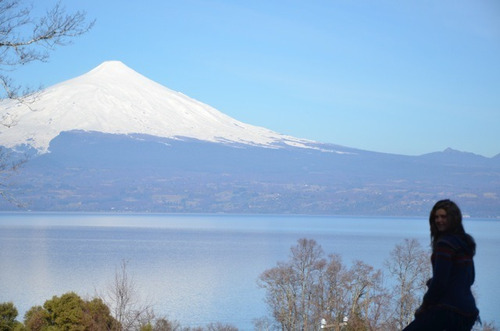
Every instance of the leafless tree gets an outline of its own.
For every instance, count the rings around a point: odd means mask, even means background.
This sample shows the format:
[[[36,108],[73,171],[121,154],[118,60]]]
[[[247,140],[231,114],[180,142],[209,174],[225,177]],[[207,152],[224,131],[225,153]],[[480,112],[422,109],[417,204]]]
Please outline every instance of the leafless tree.
[[[264,272],[259,279],[259,285],[266,290],[266,301],[275,319],[280,325],[282,330],[317,330],[322,319],[326,321],[328,328],[336,330],[346,329],[365,330],[381,330],[386,320],[385,309],[387,305],[388,297],[387,292],[383,286],[382,272],[360,261],[355,261],[350,269],[344,267],[338,255],[330,255],[328,259],[323,258],[323,252],[321,248],[314,240],[300,239],[296,246],[292,247],[289,261],[280,263],[275,267]]]
[[[35,61],[47,61],[50,52],[58,46],[70,44],[72,39],[85,33],[93,27],[95,21],[87,22],[86,14],[80,11],[70,14],[66,13],[60,2],[50,9],[41,17],[34,17],[32,7],[26,5],[20,0],[0,0],[0,82],[4,91],[2,98],[19,98],[20,87],[13,84],[12,79],[5,73],[15,69],[19,66]]]
[[[37,98],[28,88],[21,92],[21,87],[16,85],[8,74],[20,66],[35,61],[47,61],[50,52],[60,45],[67,45],[76,37],[85,33],[93,27],[95,21],[87,22],[85,13],[80,11],[70,14],[66,13],[65,9],[58,3],[41,17],[35,17],[31,6],[26,5],[22,0],[0,0],[0,100],[7,98],[15,100],[30,108],[30,103]],[[22,206],[18,201],[8,194],[7,178],[19,168],[27,160],[26,156],[13,155],[4,148],[0,146],[0,197],[6,199],[12,203]],[[13,113],[0,113],[0,125],[9,128],[18,124]]]
[[[385,321],[388,296],[386,289],[383,286],[382,272],[361,261],[355,261],[344,277],[345,279],[344,285],[348,291],[349,317],[348,323],[349,329],[358,330],[379,330]]]
[[[113,316],[120,324],[123,331],[135,330],[139,330],[141,326],[152,324],[155,317],[153,309],[151,304],[143,303],[140,298],[134,281],[127,272],[127,261],[122,261],[121,265],[115,272],[114,281],[108,285],[107,292],[101,295],[101,299],[105,302],[110,309]]]
[[[321,278],[318,290],[321,294],[319,296],[320,300],[318,303],[318,314],[320,319],[325,319],[333,330],[339,331],[344,322],[344,318],[348,316],[348,311],[350,310],[348,302],[348,291],[345,285],[348,280],[347,275],[349,274],[343,265],[340,256],[336,254],[330,254],[328,262],[325,271]]]
[[[220,322],[216,322],[218,323],[211,323],[207,325],[206,330],[209,331],[237,331],[239,330],[235,327],[231,325],[222,323]]]
[[[0,198],[2,198],[14,205],[20,207],[24,207],[24,205],[12,196],[9,192],[10,179],[13,174],[27,161],[27,157],[23,155],[18,155],[0,146]]]
[[[268,317],[263,317],[255,319],[254,319],[253,323],[254,327],[254,330],[259,331],[270,331],[279,330],[278,326],[277,326],[273,320]]]
[[[319,318],[315,314],[311,314],[314,310],[315,303],[318,298],[318,286],[319,280],[326,266],[326,260],[322,258],[323,254],[323,249],[313,240],[309,239],[300,239],[297,246],[291,248],[291,263],[290,265],[292,273],[296,276],[297,286],[297,293],[298,303],[297,308],[302,326],[302,329],[307,330],[313,325],[317,325]]]
[[[484,322],[484,320],[481,324],[477,323],[476,324],[473,328],[473,331],[496,331],[500,330],[496,326],[494,322]]]
[[[314,240],[300,239],[295,247],[291,247],[291,252],[290,261],[283,263],[278,263],[277,267],[265,271],[260,277],[259,282],[259,286],[266,289],[266,300],[272,311],[273,316],[284,330],[309,330],[313,325],[317,325],[319,320],[313,313],[315,309],[318,291],[318,282],[326,265],[326,261],[322,258],[323,252],[321,248]]]
[[[426,283],[429,278],[431,273],[429,256],[429,252],[423,249],[419,242],[415,239],[405,239],[403,243],[397,245],[390,253],[389,259],[384,263],[387,270],[394,279],[396,283],[393,289],[393,295],[395,311],[393,318],[398,330],[401,330],[413,320],[414,313],[417,308],[426,289]]]

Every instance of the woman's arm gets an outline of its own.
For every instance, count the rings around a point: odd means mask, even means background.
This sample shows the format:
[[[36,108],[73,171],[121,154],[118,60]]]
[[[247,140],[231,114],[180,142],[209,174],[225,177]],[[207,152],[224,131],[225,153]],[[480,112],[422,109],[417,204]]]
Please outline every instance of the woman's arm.
[[[430,281],[428,289],[423,299],[423,306],[427,307],[438,303],[440,299],[446,291],[449,284],[450,277],[452,266],[452,261],[455,251],[446,240],[439,240],[434,251],[433,272],[433,276]]]

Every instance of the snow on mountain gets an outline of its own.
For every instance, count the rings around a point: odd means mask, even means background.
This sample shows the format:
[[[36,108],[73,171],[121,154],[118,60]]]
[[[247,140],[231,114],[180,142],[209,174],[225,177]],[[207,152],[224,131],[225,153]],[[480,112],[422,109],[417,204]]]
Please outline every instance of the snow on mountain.
[[[48,151],[50,141],[61,132],[75,130],[94,131],[117,134],[129,134],[136,133],[178,139],[185,137],[214,142],[231,143],[240,143],[268,147],[276,147],[283,144],[300,147],[306,147],[315,142],[280,134],[267,129],[243,123],[232,118],[209,106],[163,86],[141,75],[117,60],[103,63],[86,74],[50,87],[41,91],[32,102],[21,103],[11,100],[3,100],[0,104],[2,125],[0,125],[0,145],[11,148],[25,144],[32,146],[43,153]]]

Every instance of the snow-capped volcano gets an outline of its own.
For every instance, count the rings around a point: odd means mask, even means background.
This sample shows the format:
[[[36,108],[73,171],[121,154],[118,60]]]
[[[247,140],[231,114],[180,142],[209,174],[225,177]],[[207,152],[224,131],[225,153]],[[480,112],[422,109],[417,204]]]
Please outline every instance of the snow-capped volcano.
[[[43,153],[48,151],[50,141],[62,132],[75,130],[94,131],[117,134],[129,134],[136,133],[178,139],[185,137],[214,142],[239,143],[268,147],[275,147],[283,144],[300,147],[305,147],[314,142],[280,134],[264,128],[243,123],[234,119],[207,105],[193,99],[179,92],[173,91],[141,75],[117,60],[103,63],[86,74],[50,87],[37,94],[34,100],[22,103],[11,100],[5,100],[0,103],[0,114],[3,125],[0,126],[0,145],[11,148],[25,144],[32,146]]]

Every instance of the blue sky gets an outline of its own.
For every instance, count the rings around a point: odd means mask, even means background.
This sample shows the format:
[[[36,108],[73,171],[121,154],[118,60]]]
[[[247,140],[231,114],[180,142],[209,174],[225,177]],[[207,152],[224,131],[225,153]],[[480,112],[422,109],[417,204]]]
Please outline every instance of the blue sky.
[[[443,150],[448,147],[490,157],[500,153],[500,2],[496,0],[428,0],[389,1],[315,0],[307,1],[171,0],[63,0],[62,4],[70,11],[81,10],[97,20],[94,28],[71,45],[58,48],[46,63],[30,64],[11,74],[21,84],[48,86],[81,75],[107,60],[119,60],[140,73],[168,87],[208,104],[241,121],[298,137],[374,151],[411,155],[417,155]],[[35,10],[45,10],[57,1],[45,0],[42,4],[35,1]]]

